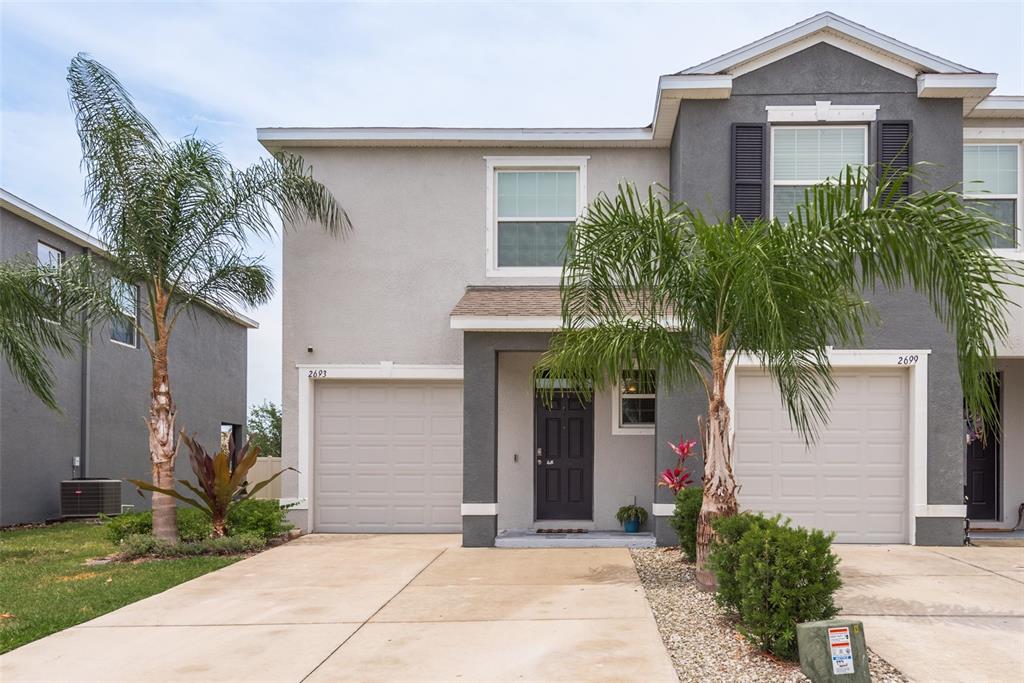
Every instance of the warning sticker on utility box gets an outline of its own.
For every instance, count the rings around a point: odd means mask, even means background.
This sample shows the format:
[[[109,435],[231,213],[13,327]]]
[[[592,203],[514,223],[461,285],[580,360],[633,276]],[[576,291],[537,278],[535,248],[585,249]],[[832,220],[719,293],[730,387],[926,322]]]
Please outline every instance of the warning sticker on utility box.
[[[833,674],[854,674],[854,667],[849,627],[834,627],[828,629],[828,635],[832,665]]]

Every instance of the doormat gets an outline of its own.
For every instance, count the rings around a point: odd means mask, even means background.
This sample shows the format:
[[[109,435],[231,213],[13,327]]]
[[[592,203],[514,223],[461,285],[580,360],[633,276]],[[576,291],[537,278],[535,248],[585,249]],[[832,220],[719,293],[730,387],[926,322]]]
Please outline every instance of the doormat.
[[[583,529],[537,529],[535,533],[544,534],[583,534],[587,533],[587,530]]]

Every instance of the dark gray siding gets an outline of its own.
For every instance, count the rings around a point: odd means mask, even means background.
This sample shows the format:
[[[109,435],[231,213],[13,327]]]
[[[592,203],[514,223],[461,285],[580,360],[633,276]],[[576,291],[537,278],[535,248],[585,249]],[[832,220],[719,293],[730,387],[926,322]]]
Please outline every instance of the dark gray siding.
[[[512,333],[464,332],[464,394],[463,503],[497,503],[497,441],[498,353],[514,351],[546,351],[551,335],[544,333]],[[463,516],[463,545],[469,547],[493,546],[497,529],[497,517],[492,515]]]
[[[12,378],[5,363],[0,363],[0,525],[51,519],[59,514],[58,481],[72,476],[72,458],[80,453],[81,356],[77,354],[71,359],[55,359],[61,414],[54,414]],[[207,448],[217,448],[220,423],[245,424],[246,408],[247,328],[202,308],[195,309],[195,319],[180,317],[169,347],[172,389],[178,406],[177,427],[198,435]],[[148,435],[144,422],[147,415],[151,369],[148,353],[141,343],[134,349],[110,341],[110,325],[104,324],[93,331],[89,354],[87,477],[150,478]],[[34,258],[36,242],[41,240],[63,249],[69,258],[82,249],[20,217],[0,209],[0,258],[7,260],[23,254]],[[140,498],[131,485],[123,486],[123,500],[140,508],[148,507],[149,497]],[[181,450],[176,467],[179,477],[191,477],[187,453]]]
[[[931,162],[927,183],[933,187],[956,186],[962,178],[962,101],[953,99],[918,99],[915,81],[829,45],[822,43],[735,79],[729,100],[685,101],[680,109],[671,150],[670,183],[673,199],[685,201],[713,215],[725,215],[729,208],[730,124],[766,122],[765,105],[810,105],[819,100],[829,100],[836,104],[879,104],[878,120],[912,120],[914,162]],[[866,348],[931,348],[929,361],[928,504],[962,504],[963,496],[962,400],[953,340],[935,318],[928,304],[914,292],[869,292],[867,296],[883,317],[881,326],[869,332]],[[699,390],[660,397],[656,442],[696,432],[695,418],[707,408]],[[917,543],[951,543],[962,520],[934,520],[918,525]],[[666,449],[658,448],[658,468],[672,465],[674,456]],[[660,518],[658,534],[663,543],[672,539],[664,518]],[[870,126],[869,161],[875,161],[876,130]],[[658,492],[658,502],[671,502],[663,490]]]
[[[72,458],[80,454],[80,421],[81,371],[78,357],[62,358],[55,354],[51,357],[61,413],[53,412],[27,391],[13,377],[5,361],[0,358],[0,525],[40,520],[56,516],[59,508],[58,481],[72,476]],[[81,248],[4,209],[0,209],[0,260],[6,261],[19,256],[35,259],[37,242],[42,241],[63,251],[67,259],[81,252]]]

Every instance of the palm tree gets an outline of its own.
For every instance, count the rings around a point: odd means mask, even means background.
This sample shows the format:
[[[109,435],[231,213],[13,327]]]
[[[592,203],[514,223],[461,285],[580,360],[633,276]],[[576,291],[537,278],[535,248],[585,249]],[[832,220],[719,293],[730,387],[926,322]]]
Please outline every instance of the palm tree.
[[[110,251],[106,258],[111,275],[121,282],[141,284],[144,318],[137,323],[137,331],[152,359],[152,382],[147,423],[154,486],[172,489],[176,448],[175,413],[168,362],[168,347],[177,322],[198,305],[216,308],[249,307],[269,301],[273,291],[272,274],[259,257],[250,256],[246,251],[251,237],[272,234],[279,216],[290,222],[308,221],[320,224],[334,236],[351,228],[346,214],[329,191],[313,177],[299,156],[282,154],[237,171],[212,143],[191,137],[168,143],[138,109],[112,72],[82,53],[70,63],[67,80],[82,150],[91,222]],[[171,497],[156,492],[153,497],[153,534],[170,540],[177,537],[175,502]]]
[[[1015,266],[990,252],[989,237],[996,223],[973,209],[966,209],[955,190],[907,193],[909,173],[886,169],[886,182],[873,192],[865,169],[847,169],[840,179],[808,189],[804,204],[785,223],[775,219],[710,221],[687,205],[668,202],[651,189],[644,198],[633,186],[621,186],[615,197],[599,195],[571,231],[561,285],[563,329],[554,335],[535,372],[569,379],[585,395],[594,387],[616,383],[625,367],[659,369],[659,380],[669,387],[695,382],[704,388],[709,403],[706,417],[698,419],[704,455],[704,492],[698,532],[698,580],[707,589],[714,585],[714,575],[705,568],[715,519],[737,512],[730,409],[725,400],[726,378],[740,354],[753,354],[777,384],[793,424],[810,444],[827,418],[834,388],[827,346],[862,346],[866,326],[877,321],[877,314],[862,293],[878,286],[896,289],[908,284],[925,295],[956,341],[963,393],[970,411],[994,420],[997,412],[983,379],[992,368],[996,342],[1005,336],[1008,299],[1001,288],[1010,285]]]
[[[87,319],[95,318],[105,311],[104,298],[98,294],[102,277],[95,273],[91,259],[77,256],[59,265],[41,265],[25,260],[16,260],[0,263],[0,351],[13,375],[48,407],[60,411],[55,392],[54,379],[50,354],[55,353],[66,358],[76,352],[88,337]]]

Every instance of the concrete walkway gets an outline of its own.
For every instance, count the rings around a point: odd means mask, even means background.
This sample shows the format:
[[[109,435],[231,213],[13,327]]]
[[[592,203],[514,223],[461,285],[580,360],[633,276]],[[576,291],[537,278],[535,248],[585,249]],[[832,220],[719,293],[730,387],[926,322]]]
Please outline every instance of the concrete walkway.
[[[1024,548],[875,546],[836,545],[845,584],[837,599],[845,615],[863,620],[868,646],[914,681],[970,683],[1024,681]]]
[[[130,682],[218,681],[313,683],[356,681],[677,681],[627,549],[462,549],[457,536],[311,535],[197,579],[84,624],[53,635],[0,657],[0,678],[4,683],[81,681]]]

